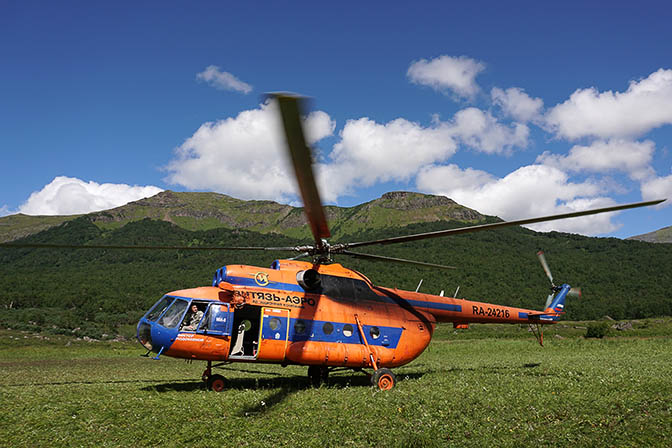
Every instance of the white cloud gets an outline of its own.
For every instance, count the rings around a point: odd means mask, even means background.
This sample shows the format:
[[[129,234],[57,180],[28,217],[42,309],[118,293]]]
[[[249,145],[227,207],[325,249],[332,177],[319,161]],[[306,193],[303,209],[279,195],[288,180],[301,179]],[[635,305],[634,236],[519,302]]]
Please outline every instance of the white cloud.
[[[643,200],[668,199],[665,202],[657,207],[662,208],[672,205],[672,175],[661,177],[655,177],[641,183],[641,191]]]
[[[197,74],[196,78],[207,83],[216,89],[234,91],[246,94],[250,93],[252,90],[252,86],[240,80],[230,73],[229,72],[221,71],[218,66],[210,65],[204,71]]]
[[[168,164],[167,169],[170,173],[167,181],[185,186],[190,189],[201,189],[217,191],[243,199],[269,199],[279,201],[286,201],[296,193],[294,175],[286,156],[285,141],[281,129],[281,122],[274,102],[270,101],[256,109],[243,111],[235,117],[212,123],[205,123],[176,150],[176,157]],[[335,124],[326,113],[319,111],[309,114],[305,123],[307,143],[314,143],[318,140],[332,134]]]
[[[453,155],[458,148],[452,138],[450,129],[440,126],[426,128],[404,119],[397,119],[383,125],[367,118],[348,121],[340,134],[340,141],[335,145],[331,155],[331,163],[319,166],[322,180],[321,187],[325,201],[335,201],[338,196],[346,194],[357,186],[369,186],[375,183],[393,180],[407,180],[414,176],[418,169],[425,164],[445,160]]]
[[[485,69],[485,64],[465,56],[453,57],[444,55],[430,60],[422,59],[411,64],[407,72],[408,77],[413,83],[429,86],[439,91],[449,89],[461,97],[471,98],[480,90],[475,81],[476,76]]]
[[[461,204],[486,214],[498,216],[506,220],[512,220],[537,217],[601,207],[612,205],[613,201],[609,198],[600,196],[601,187],[593,182],[572,183],[564,172],[556,168],[542,165],[531,165],[522,167],[502,178],[497,178],[486,172],[472,169],[461,170],[457,165],[424,167],[418,175],[417,185],[420,190],[449,197]],[[610,213],[530,225],[529,227],[539,231],[548,231],[553,230],[591,235],[606,233],[615,230],[618,226],[610,221],[613,215]]]
[[[550,128],[560,136],[570,139],[592,136],[600,138],[631,137],[644,134],[654,128],[667,124],[672,124],[672,70],[660,69],[641,81],[632,81],[626,92],[598,92],[596,88],[580,89],[574,92],[567,101],[552,108],[546,115],[546,121]]]
[[[120,206],[130,202],[155,195],[164,190],[154,186],[131,186],[123,184],[99,184],[92,181],[86,182],[81,179],[59,176],[39,191],[32,193],[27,201],[19,207],[19,212],[30,215],[64,215],[81,214],[108,209]]]
[[[9,215],[14,213],[16,212],[12,212],[7,205],[4,205],[0,207],[0,217]]]
[[[445,161],[454,155],[460,143],[479,151],[494,153],[508,152],[515,146],[526,146],[529,131],[526,126],[518,123],[505,127],[489,114],[470,107],[457,113],[453,120],[445,122],[437,120],[428,127],[401,118],[385,123],[378,123],[366,117],[347,121],[330,153],[316,168],[316,176],[324,202],[334,202],[342,195],[350,194],[354,189],[390,181],[410,181],[422,166]],[[258,109],[241,112],[237,117],[203,125],[177,149],[177,157],[169,163],[167,181],[179,184],[191,189],[209,189],[245,199],[262,198],[285,202],[295,196],[294,176],[286,160],[284,138],[274,102],[269,101]],[[306,120],[306,134],[310,144],[334,134],[335,123],[324,111],[310,113]]]
[[[529,130],[525,124],[515,123],[508,127],[501,124],[489,113],[484,112],[476,108],[467,108],[456,113],[451,127],[452,134],[466,145],[481,152],[491,153],[508,153],[514,147],[526,147],[528,142]]]
[[[537,157],[536,162],[557,167],[561,169],[572,171],[583,171],[603,173],[614,170],[621,171],[629,174],[630,178],[634,180],[642,180],[655,174],[650,165],[655,149],[655,143],[649,140],[641,142],[631,141],[620,139],[605,141],[596,141],[587,146],[576,145],[570,149],[568,155],[564,156],[545,152]]]
[[[540,118],[540,115],[543,108],[543,100],[539,98],[532,98],[523,91],[525,90],[518,88],[511,88],[504,90],[496,87],[491,90],[491,96],[493,103],[499,106],[505,114],[521,122],[536,121]]]

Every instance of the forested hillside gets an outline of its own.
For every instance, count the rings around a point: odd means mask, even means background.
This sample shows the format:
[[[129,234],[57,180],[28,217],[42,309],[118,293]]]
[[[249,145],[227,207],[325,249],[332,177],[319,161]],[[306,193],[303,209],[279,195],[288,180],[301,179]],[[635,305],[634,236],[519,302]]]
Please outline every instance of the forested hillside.
[[[458,297],[535,308],[543,307],[549,284],[535,256],[537,249],[544,249],[556,281],[582,287],[584,296],[567,304],[567,319],[593,319],[608,315],[616,319],[672,315],[672,246],[614,239],[594,238],[558,233],[537,233],[520,227],[426,240],[392,246],[374,246],[367,249],[371,253],[458,266],[450,272],[340,257],[337,261],[363,272],[376,284],[413,290],[423,278],[422,291],[437,294],[444,289],[449,296],[460,286]],[[133,326],[148,307],[167,291],[210,284],[214,270],[225,264],[247,264],[267,266],[276,258],[294,256],[289,253],[211,251],[64,249],[18,249],[0,248],[0,291],[1,325],[17,328],[43,329],[99,337],[103,334],[132,333]],[[29,237],[25,241],[79,245],[84,244],[247,246],[289,246],[308,242],[274,234],[265,234],[244,230],[218,229],[190,231],[167,222],[148,219],[130,222],[120,228],[102,229],[85,215]],[[358,241],[462,226],[465,222],[437,221],[359,232],[341,237],[341,241]]]

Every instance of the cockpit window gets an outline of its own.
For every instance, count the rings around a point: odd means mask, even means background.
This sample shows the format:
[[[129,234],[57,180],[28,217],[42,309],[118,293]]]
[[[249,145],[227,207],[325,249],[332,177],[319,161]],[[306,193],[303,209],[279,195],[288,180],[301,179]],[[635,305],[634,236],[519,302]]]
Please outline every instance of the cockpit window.
[[[149,321],[153,321],[157,319],[174,299],[175,298],[166,296],[157,302],[147,315],[146,317]]]
[[[166,311],[157,323],[167,328],[174,328],[180,323],[182,315],[183,315],[188,305],[188,301],[177,299]]]

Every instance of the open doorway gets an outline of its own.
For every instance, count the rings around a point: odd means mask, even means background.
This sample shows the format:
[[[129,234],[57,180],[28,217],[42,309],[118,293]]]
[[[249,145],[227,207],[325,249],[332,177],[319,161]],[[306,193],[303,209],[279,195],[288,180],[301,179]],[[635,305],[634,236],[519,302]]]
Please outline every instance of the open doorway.
[[[228,358],[256,358],[258,353],[260,329],[262,307],[246,305],[239,310],[235,310],[232,331],[231,350]]]

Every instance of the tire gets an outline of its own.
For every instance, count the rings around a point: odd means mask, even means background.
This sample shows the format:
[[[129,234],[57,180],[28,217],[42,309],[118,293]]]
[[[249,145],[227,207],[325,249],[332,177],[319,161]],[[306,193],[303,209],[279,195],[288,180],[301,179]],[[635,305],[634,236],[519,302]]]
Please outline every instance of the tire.
[[[374,372],[371,378],[372,385],[376,387],[380,390],[391,390],[396,384],[396,377],[394,373],[389,369],[385,368],[380,368]]]
[[[216,374],[209,377],[207,381],[207,388],[215,392],[222,392],[225,387],[225,380],[223,376]]]

